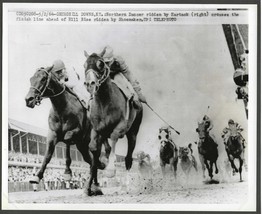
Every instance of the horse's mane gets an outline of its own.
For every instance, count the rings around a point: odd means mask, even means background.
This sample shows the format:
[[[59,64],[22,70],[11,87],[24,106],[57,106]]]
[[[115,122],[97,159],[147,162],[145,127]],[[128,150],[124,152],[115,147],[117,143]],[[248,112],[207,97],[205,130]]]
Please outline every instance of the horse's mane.
[[[77,99],[85,110],[87,110],[87,107],[85,106],[84,105],[77,94],[69,87],[67,85],[63,85],[65,86],[65,91],[66,91],[72,95],[77,98]]]

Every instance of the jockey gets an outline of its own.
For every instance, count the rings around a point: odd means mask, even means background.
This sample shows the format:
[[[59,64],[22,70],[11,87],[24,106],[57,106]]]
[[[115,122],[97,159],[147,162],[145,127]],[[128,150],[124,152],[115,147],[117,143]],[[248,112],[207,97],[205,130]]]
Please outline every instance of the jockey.
[[[242,139],[242,144],[245,149],[244,141],[245,143],[245,140],[242,135],[241,133],[244,129],[237,123],[235,122],[231,119],[229,119],[228,123],[228,127],[226,127],[223,129],[222,138],[224,139],[224,143],[227,147],[227,143],[226,143],[229,138],[229,137],[234,136],[240,136],[241,141]],[[227,134],[229,134],[227,138],[225,135]]]
[[[161,136],[161,140],[162,138],[164,139],[173,145],[174,149],[178,148],[177,147],[172,138],[171,131],[169,126],[163,126],[165,127],[161,127],[159,130],[159,136],[162,135],[164,136]],[[162,134],[162,131],[166,132]]]
[[[61,60],[55,60],[53,63],[53,67],[51,72],[53,72],[60,81],[60,82],[64,84],[76,94],[81,102],[82,102],[87,108],[86,103],[87,105],[90,98],[90,95],[85,88],[83,83],[80,80],[80,78],[78,74],[74,71],[67,72],[67,70],[63,61]]]
[[[115,56],[113,54],[113,50],[111,47],[107,46],[103,49],[103,58],[106,64],[110,67],[111,73],[115,74],[119,72],[123,74],[128,81],[130,82],[138,96],[139,100],[144,103],[147,103],[145,96],[142,94],[140,85],[139,84],[139,83],[133,76],[125,62],[122,58],[123,57]]]
[[[213,138],[214,143],[218,146],[218,145],[215,139],[216,139],[214,134],[212,132],[211,134],[209,133],[213,127],[214,125],[213,126],[213,121],[206,115],[204,115],[202,122],[203,123],[205,124],[206,130],[209,135]]]
[[[207,129],[208,134],[213,127],[213,122],[206,114],[203,118],[202,122],[204,123]]]

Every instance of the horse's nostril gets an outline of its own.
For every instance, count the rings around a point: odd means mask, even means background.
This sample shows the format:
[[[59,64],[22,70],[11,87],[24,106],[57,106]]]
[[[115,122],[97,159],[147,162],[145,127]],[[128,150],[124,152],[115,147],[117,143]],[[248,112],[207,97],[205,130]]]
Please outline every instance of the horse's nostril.
[[[27,103],[31,102],[35,99],[32,97],[27,98],[25,99]]]

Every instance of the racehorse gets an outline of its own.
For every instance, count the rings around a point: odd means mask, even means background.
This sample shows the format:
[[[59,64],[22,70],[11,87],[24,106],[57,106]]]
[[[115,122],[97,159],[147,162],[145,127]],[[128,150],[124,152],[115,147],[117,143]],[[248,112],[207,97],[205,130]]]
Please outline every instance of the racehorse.
[[[192,147],[191,149],[192,144],[187,145],[189,146],[183,147],[179,147],[179,155],[180,163],[181,167],[187,178],[188,179],[189,174],[192,168],[193,166],[197,172],[198,171],[197,167],[197,163],[195,158],[192,153],[193,153]]]
[[[176,179],[177,166],[178,162],[178,151],[177,147],[171,138],[171,134],[169,130],[167,130],[169,129],[164,127],[159,129],[159,133],[158,137],[160,141],[160,164],[162,171],[163,176],[165,176],[166,173],[165,168],[166,164],[170,164],[171,169],[173,172]]]
[[[239,135],[233,135],[229,136],[226,144],[225,147],[228,158],[231,164],[231,166],[233,170],[233,174],[239,172],[240,176],[240,182],[242,182],[242,168],[244,160],[244,149],[242,141],[243,140],[241,136]],[[239,161],[239,168],[238,170],[234,163],[234,159],[238,159]]]
[[[131,169],[133,160],[132,155],[136,144],[136,140],[143,114],[143,108],[141,102],[135,108],[130,101],[128,101],[122,92],[115,83],[112,82],[110,76],[110,69],[103,60],[102,55],[103,57],[104,51],[100,54],[93,53],[90,57],[85,50],[86,61],[84,65],[85,69],[85,84],[92,97],[90,104],[90,117],[93,128],[91,132],[91,141],[89,146],[92,151],[95,151],[99,149],[98,140],[100,138],[105,139],[110,138],[112,143],[111,147],[112,147],[107,168],[107,176],[112,178],[115,174],[115,167],[114,162],[116,161],[115,146],[119,138],[123,138],[126,134],[128,142],[128,147],[127,154],[125,158],[125,166],[127,170]]]
[[[198,128],[196,129],[196,133],[197,131],[199,135],[198,149],[199,157],[202,167],[203,172],[203,176],[205,179],[205,165],[208,171],[209,175],[212,181],[213,175],[213,164],[215,164],[215,171],[216,175],[218,172],[217,163],[216,163],[218,156],[218,150],[217,145],[212,137],[210,136],[206,126],[205,123],[201,122],[203,123],[198,123]]]
[[[79,100],[79,99],[70,89],[60,82],[56,75],[51,71],[53,66],[51,67],[37,69],[34,75],[30,78],[31,86],[25,99],[27,107],[33,108],[37,105],[40,105],[42,98],[49,98],[52,105],[49,115],[48,121],[49,127],[47,139],[47,150],[41,167],[37,174],[30,182],[33,183],[38,183],[42,178],[47,165],[50,161],[56,145],[58,142],[63,141],[66,145],[66,165],[65,174],[72,174],[70,167],[71,162],[70,153],[70,145],[76,144],[76,146],[81,153],[85,161],[90,164],[90,171],[91,175],[88,182],[88,190],[87,188],[88,195],[99,194],[99,191],[95,192],[91,190],[92,179],[95,178],[95,185],[98,185],[97,179],[97,175],[92,169],[96,168],[103,169],[105,168],[105,164],[99,161],[100,150],[93,154],[89,151],[90,134],[92,126],[90,120],[87,116],[86,110]]]
[[[140,151],[140,153],[139,151],[137,155],[138,165],[138,169],[140,173],[143,177],[152,177],[153,169],[151,162],[151,160],[150,155],[145,153],[144,151]]]

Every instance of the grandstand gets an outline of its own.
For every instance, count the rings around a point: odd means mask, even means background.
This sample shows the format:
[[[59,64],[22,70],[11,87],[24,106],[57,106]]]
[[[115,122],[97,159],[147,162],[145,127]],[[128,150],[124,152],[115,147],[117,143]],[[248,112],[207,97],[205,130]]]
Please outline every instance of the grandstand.
[[[8,159],[8,188],[9,192],[26,191],[33,191],[33,186],[28,182],[30,177],[39,169],[46,151],[47,145],[46,141],[47,131],[43,129],[9,118],[8,123],[8,152],[9,150]],[[65,161],[66,147],[63,142],[59,142],[56,146],[53,156],[47,168],[44,178],[38,186],[38,190],[59,189],[67,188],[68,184],[63,179],[63,172],[65,168]],[[84,178],[88,178],[89,165],[83,161],[83,158],[81,154],[77,149],[75,145],[70,146],[70,153],[72,161],[71,167],[73,174],[73,178],[71,182],[76,186],[83,187]],[[124,157],[117,154],[117,167],[123,169],[124,167]],[[99,176],[103,176],[101,170]]]

